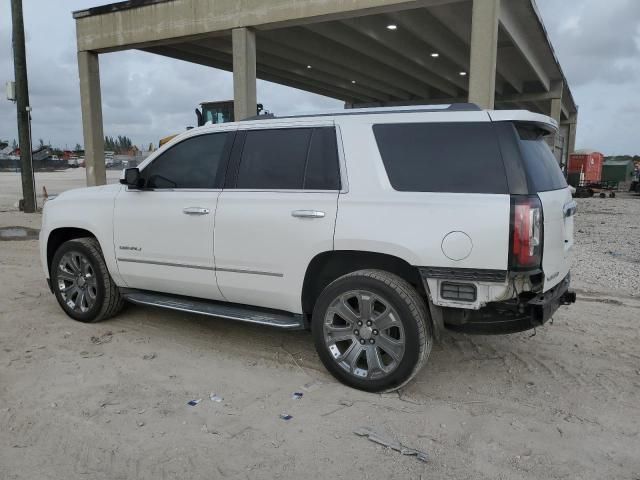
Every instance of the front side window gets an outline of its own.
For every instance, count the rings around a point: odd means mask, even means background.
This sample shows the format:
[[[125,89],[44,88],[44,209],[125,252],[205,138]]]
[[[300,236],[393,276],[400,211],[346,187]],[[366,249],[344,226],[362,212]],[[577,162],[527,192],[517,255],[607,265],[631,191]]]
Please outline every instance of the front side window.
[[[379,124],[373,127],[375,138],[390,182],[394,190],[416,192],[485,193],[503,194],[509,193],[504,166],[497,139],[490,122],[452,122],[443,123]]]
[[[237,178],[235,187],[239,189],[288,190],[340,190],[339,167],[335,129],[331,127],[319,127],[317,128],[297,128],[253,130],[247,131],[238,169]]]
[[[226,161],[233,132],[223,132],[219,133],[205,134],[188,138],[165,151],[143,170],[142,175],[145,181],[145,187],[153,189],[169,188],[180,189],[209,189],[220,188],[220,172]]]

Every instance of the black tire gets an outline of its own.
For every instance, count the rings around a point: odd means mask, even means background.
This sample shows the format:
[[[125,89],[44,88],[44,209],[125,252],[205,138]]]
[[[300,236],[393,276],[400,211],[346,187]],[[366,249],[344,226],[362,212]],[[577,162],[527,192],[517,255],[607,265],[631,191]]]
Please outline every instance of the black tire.
[[[413,286],[397,275],[382,270],[361,270],[340,277],[325,288],[316,302],[312,318],[312,333],[317,352],[322,362],[329,372],[341,382],[351,387],[370,392],[392,391],[400,388],[410,381],[427,361],[433,342],[433,329],[430,317],[424,301]],[[359,290],[370,292],[387,302],[397,313],[404,330],[404,353],[394,370],[380,378],[363,378],[345,370],[334,358],[325,340],[325,317],[331,304],[339,297],[349,292]]]
[[[117,314],[124,307],[124,301],[118,288],[113,281],[106,266],[99,243],[95,238],[78,238],[63,243],[54,254],[50,269],[51,284],[58,303],[68,316],[80,322],[91,323],[107,319]],[[59,281],[62,274],[59,269],[59,265],[64,255],[72,252],[78,252],[85,257],[95,275],[95,302],[85,311],[79,311],[71,307],[63,297]]]

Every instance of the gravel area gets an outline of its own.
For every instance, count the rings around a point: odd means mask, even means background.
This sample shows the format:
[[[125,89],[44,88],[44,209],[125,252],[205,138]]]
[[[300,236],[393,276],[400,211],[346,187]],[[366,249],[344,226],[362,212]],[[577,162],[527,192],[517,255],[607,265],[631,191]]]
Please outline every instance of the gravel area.
[[[630,296],[640,296],[640,195],[618,193],[616,198],[597,198],[577,199],[578,207],[574,234],[576,245],[574,249],[574,258],[572,270],[572,282],[576,288],[589,292],[599,292]]]
[[[115,318],[96,324],[77,323],[65,316],[46,286],[38,255],[38,242],[30,238],[0,242],[0,479],[275,479],[323,478],[342,479],[482,479],[493,480],[640,479],[640,301],[638,297],[640,196],[621,195],[615,199],[578,199],[572,283],[578,288],[577,304],[559,309],[551,322],[533,332],[496,336],[473,336],[449,332],[434,347],[427,364],[405,388],[392,394],[369,394],[345,387],[329,376],[317,357],[309,331],[288,332],[190,314],[131,305]],[[0,227],[40,227],[41,215],[26,215],[12,208],[16,179],[0,172]],[[37,181],[52,193],[83,185],[83,170],[38,175]],[[381,438],[427,452],[427,463],[354,434],[366,427]],[[293,392],[303,392],[303,398],[292,399]],[[195,407],[186,402],[202,399]]]

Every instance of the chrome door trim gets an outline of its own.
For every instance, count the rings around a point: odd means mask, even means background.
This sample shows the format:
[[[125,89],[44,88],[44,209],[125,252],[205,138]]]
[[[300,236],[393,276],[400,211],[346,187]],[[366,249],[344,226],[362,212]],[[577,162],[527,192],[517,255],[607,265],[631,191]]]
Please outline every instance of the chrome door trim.
[[[285,275],[282,273],[266,272],[262,271],[246,270],[241,269],[221,268],[217,268],[214,270],[221,272],[238,273],[269,276],[278,277],[282,277]]]
[[[145,264],[149,264],[154,265],[176,267],[186,268],[215,271],[216,268],[202,265],[178,264],[179,263],[161,262],[157,261],[136,259],[124,258],[117,258],[117,261],[124,262]]]
[[[123,258],[117,258],[117,261],[122,262],[136,263],[183,268],[187,268],[205,270],[234,273],[248,274],[279,277],[284,277],[283,273],[270,272],[250,270],[225,268],[218,268],[201,265],[182,264],[176,263],[137,259]]]

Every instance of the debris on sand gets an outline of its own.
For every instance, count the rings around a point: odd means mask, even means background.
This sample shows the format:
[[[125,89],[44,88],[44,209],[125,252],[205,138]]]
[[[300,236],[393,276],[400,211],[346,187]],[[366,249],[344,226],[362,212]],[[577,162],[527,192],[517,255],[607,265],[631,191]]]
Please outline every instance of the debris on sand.
[[[285,413],[283,413],[278,416],[283,420],[288,421],[292,419],[294,417],[290,415]]]
[[[428,462],[428,454],[422,451],[407,447],[396,441],[385,437],[376,433],[368,427],[361,427],[354,431],[355,435],[366,437],[372,442],[377,443],[400,453],[403,455],[416,456],[417,459],[423,462]]]
[[[111,342],[113,337],[113,333],[110,331],[107,332],[97,337],[95,336],[91,336],[90,339],[91,343],[98,345],[107,343]]]
[[[220,396],[214,393],[210,393],[210,397],[209,395],[210,400],[215,402],[220,403],[223,401],[223,398]]]
[[[82,358],[94,358],[98,357],[103,356],[103,353],[99,352],[93,352],[83,351],[79,353]]]
[[[291,397],[291,399],[296,400],[298,400],[302,398],[303,397],[303,393],[301,392],[294,392]]]
[[[195,399],[187,402],[187,405],[192,406],[196,406],[203,400],[201,399]]]
[[[156,358],[157,354],[155,352],[151,352],[153,353],[149,353],[142,356],[143,360],[152,360]]]

